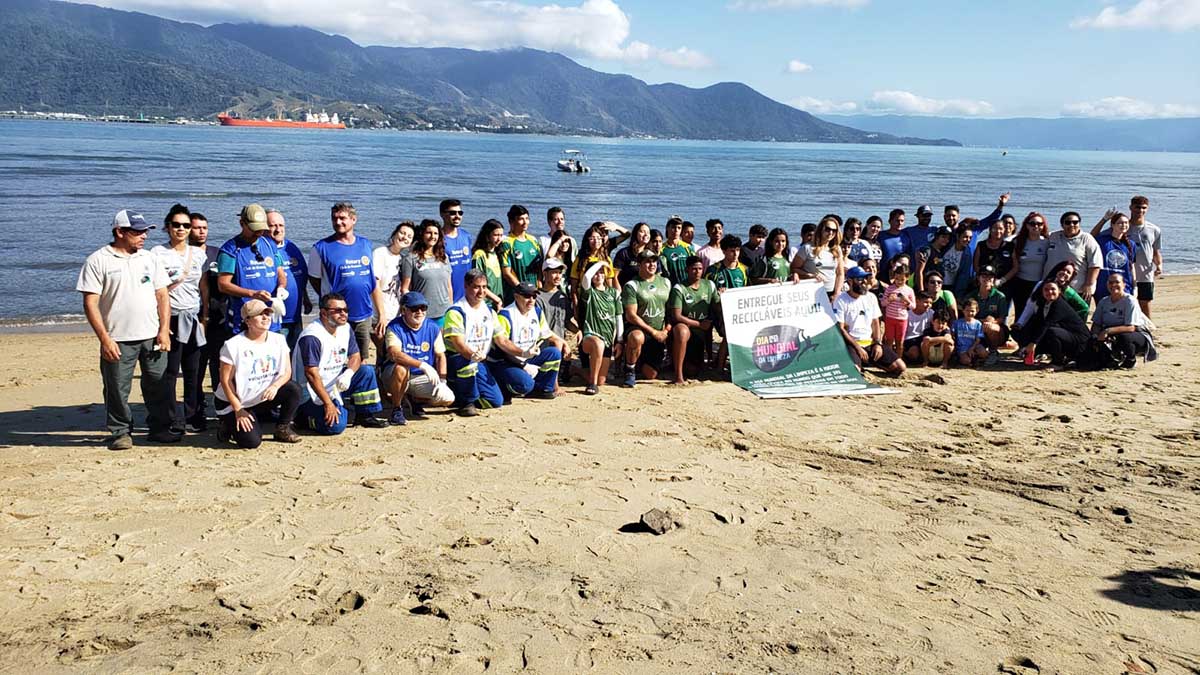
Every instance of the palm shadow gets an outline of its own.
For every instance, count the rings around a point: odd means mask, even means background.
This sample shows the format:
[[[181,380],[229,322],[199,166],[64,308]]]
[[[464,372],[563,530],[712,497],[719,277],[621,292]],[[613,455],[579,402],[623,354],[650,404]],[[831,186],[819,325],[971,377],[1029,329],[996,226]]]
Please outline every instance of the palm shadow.
[[[1200,585],[1200,572],[1178,568],[1166,567],[1159,567],[1147,570],[1130,570],[1105,578],[1118,584],[1117,587],[1101,591],[1104,596],[1130,606],[1167,611],[1185,611],[1200,612],[1200,591],[1195,587]]]

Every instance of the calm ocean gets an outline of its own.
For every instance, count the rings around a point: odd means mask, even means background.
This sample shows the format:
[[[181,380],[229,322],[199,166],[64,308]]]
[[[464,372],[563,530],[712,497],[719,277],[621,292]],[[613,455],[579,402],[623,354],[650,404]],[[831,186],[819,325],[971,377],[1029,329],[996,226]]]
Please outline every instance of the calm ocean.
[[[136,208],[158,225],[172,203],[181,202],[210,218],[210,243],[218,245],[238,231],[236,214],[242,205],[255,200],[285,213],[289,237],[304,246],[329,233],[328,207],[336,200],[354,201],[359,213],[358,232],[380,244],[398,220],[436,217],[438,201],[451,195],[464,201],[465,224],[473,233],[488,217],[503,219],[509,205],[520,202],[531,210],[534,233],[543,234],[545,209],[558,204],[566,210],[569,230],[577,235],[593,220],[609,219],[628,226],[643,219],[659,230],[673,212],[697,223],[720,216],[729,232],[741,234],[755,221],[798,233],[799,225],[831,212],[864,218],[898,206],[912,213],[919,204],[930,203],[939,215],[942,204],[958,203],[964,216],[985,216],[1003,190],[1014,193],[1008,209],[1020,218],[1030,210],[1043,211],[1055,223],[1063,209],[1079,210],[1089,226],[1111,205],[1126,209],[1131,194],[1146,194],[1151,200],[1149,219],[1163,228],[1167,274],[1200,272],[1200,233],[1191,221],[1200,210],[1200,154],[1040,151],[924,147],[630,140],[374,131],[322,131],[0,120],[0,324],[15,325],[79,320],[82,306],[73,286],[84,257],[108,241],[112,215],[121,208]],[[557,172],[554,163],[566,146],[587,151],[593,171],[583,176]],[[161,228],[152,232],[148,247],[166,240]]]

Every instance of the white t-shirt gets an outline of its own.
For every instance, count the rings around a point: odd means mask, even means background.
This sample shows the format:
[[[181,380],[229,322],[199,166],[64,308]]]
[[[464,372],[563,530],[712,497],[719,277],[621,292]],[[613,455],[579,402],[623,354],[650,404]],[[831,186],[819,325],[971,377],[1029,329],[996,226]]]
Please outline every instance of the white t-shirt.
[[[399,276],[400,262],[404,252],[394,255],[386,245],[375,248],[372,255],[373,270],[377,281],[377,285],[383,295],[382,309],[385,315],[379,319],[385,325],[395,318],[399,311],[399,291],[401,282]]]
[[[856,299],[848,291],[838,296],[833,305],[833,309],[835,321],[844,324],[849,335],[861,345],[869,345],[873,340],[872,321],[881,317],[881,313],[877,298],[871,293],[865,293]]]
[[[289,351],[284,335],[268,331],[265,341],[261,343],[250,340],[245,333],[239,333],[225,342],[220,353],[220,359],[223,364],[231,364],[234,368],[234,387],[243,407],[248,408],[262,402],[262,394],[282,373],[289,359]],[[222,385],[218,386],[216,395],[219,415],[227,414],[232,411]]]
[[[151,253],[157,256],[169,279],[171,285],[169,293],[172,314],[194,314],[200,309],[200,282],[203,277],[206,257],[204,249],[189,245],[182,254],[167,246],[159,245],[151,249]]]
[[[1051,234],[1047,241],[1047,256],[1044,269],[1048,271],[1062,261],[1070,261],[1075,264],[1077,272],[1070,286],[1081,293],[1087,281],[1087,270],[1094,268],[1102,268],[1103,264],[1100,248],[1096,240],[1090,233],[1082,232],[1075,237],[1068,239],[1061,230]]]
[[[120,342],[152,339],[158,334],[159,326],[156,291],[169,285],[169,279],[157,256],[143,249],[130,255],[120,252],[108,245],[88,256],[79,274],[76,291],[99,295],[99,310],[106,329],[113,340]]]
[[[1153,260],[1153,253],[1161,250],[1161,229],[1156,225],[1148,221],[1139,226],[1131,226],[1128,235],[1129,239],[1135,242],[1136,246],[1135,259],[1135,274],[1137,279],[1144,282],[1154,282],[1155,266]]]
[[[336,380],[346,369],[350,355],[351,330],[349,325],[338,326],[332,335],[319,319],[308,324],[301,334],[297,342],[297,348],[292,354],[292,378],[301,388],[303,394],[302,403],[312,400],[320,403],[320,398],[309,383],[305,371],[305,365],[300,341],[306,338],[315,338],[320,344],[320,360],[317,366],[319,375],[324,389],[334,402],[341,403],[343,399],[336,386]]]
[[[823,247],[817,252],[811,244],[803,244],[798,252],[796,257],[800,259],[805,272],[814,275],[820,273],[824,278],[823,282],[826,292],[833,292],[836,281],[836,259],[832,251],[827,247]]]
[[[922,314],[918,314],[914,311],[909,310],[908,321],[904,338],[905,341],[923,336],[925,330],[929,324],[934,313],[931,307]]]

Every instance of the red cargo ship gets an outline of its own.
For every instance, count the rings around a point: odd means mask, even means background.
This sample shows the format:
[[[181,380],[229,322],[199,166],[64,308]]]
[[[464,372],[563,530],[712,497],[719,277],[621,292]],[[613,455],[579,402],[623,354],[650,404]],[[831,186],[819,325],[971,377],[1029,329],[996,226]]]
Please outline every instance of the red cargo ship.
[[[345,124],[340,121],[336,113],[331,117],[323,112],[316,116],[308,112],[304,121],[285,119],[251,119],[232,116],[227,113],[218,114],[217,118],[222,126],[234,126],[280,128],[346,129]]]

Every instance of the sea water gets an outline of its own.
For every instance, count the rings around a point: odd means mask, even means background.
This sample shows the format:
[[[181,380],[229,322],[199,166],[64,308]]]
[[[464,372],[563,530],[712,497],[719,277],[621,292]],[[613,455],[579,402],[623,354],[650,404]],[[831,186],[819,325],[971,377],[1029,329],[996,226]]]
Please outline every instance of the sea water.
[[[862,219],[904,207],[912,223],[917,205],[931,204],[938,224],[943,204],[959,204],[963,217],[987,215],[1001,192],[1012,191],[1008,210],[1020,219],[1032,209],[1045,213],[1054,227],[1064,209],[1080,210],[1087,230],[1112,205],[1127,212],[1130,195],[1143,194],[1151,200],[1148,219],[1162,227],[1166,273],[1200,272],[1200,235],[1193,223],[1200,206],[1200,154],[1017,150],[1004,154],[998,149],[861,145],[649,140],[352,130],[336,131],[6,120],[0,122],[0,322],[11,326],[80,320],[81,300],[74,288],[83,258],[109,241],[112,215],[121,208],[137,209],[160,228],[151,232],[147,247],[166,241],[161,220],[177,201],[209,217],[211,244],[218,245],[238,232],[237,213],[244,204],[255,201],[284,212],[290,238],[304,248],[330,232],[329,206],[340,199],[354,202],[359,215],[357,233],[381,245],[399,220],[437,218],[438,202],[449,196],[463,200],[466,230],[474,234],[488,217],[504,221],[508,206],[519,203],[530,209],[532,233],[546,233],[544,214],[551,205],[565,208],[569,232],[578,235],[594,220],[612,220],[628,227],[641,220],[660,230],[673,213],[696,223],[700,242],[706,218],[722,218],[726,232],[744,236],[751,223],[783,227],[796,237],[801,225],[831,212]],[[555,163],[566,148],[586,151],[592,171],[581,175],[557,171]]]

